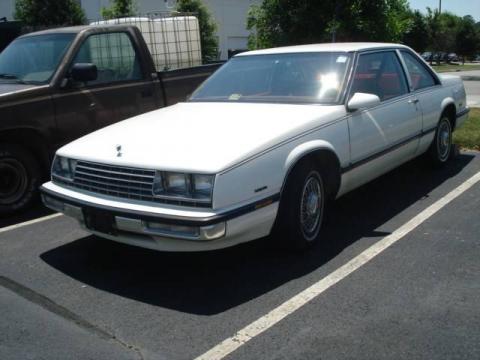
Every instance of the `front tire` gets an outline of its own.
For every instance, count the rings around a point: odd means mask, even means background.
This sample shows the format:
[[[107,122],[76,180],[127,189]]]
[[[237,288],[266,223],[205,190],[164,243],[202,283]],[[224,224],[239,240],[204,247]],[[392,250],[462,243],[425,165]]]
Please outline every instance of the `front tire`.
[[[451,154],[452,142],[452,128],[450,120],[447,116],[443,115],[439,122],[435,133],[435,137],[430,147],[429,153],[435,167],[442,167],[447,163],[449,159]]]
[[[15,145],[6,144],[0,146],[0,215],[12,214],[25,209],[35,200],[41,180],[41,173],[40,168],[36,160],[29,151]]]
[[[288,179],[280,205],[279,212],[276,223],[274,233],[276,241],[282,240],[282,244],[290,249],[299,250],[304,250],[312,246],[319,241],[321,228],[323,220],[325,207],[325,189],[323,177],[320,171],[308,162],[303,162],[298,165]]]

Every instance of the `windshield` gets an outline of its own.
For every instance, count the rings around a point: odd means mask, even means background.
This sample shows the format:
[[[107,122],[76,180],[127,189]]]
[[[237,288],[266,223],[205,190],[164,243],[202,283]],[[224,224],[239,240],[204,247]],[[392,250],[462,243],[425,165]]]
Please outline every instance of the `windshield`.
[[[351,54],[322,52],[323,53],[304,53],[240,56],[233,58],[197,89],[191,97],[189,101],[255,102],[306,103],[334,104],[340,101],[347,71],[351,58]]]
[[[7,80],[25,83],[45,84],[49,81],[76,34],[51,34],[47,35],[30,36],[18,39],[11,43],[0,55],[0,82]]]

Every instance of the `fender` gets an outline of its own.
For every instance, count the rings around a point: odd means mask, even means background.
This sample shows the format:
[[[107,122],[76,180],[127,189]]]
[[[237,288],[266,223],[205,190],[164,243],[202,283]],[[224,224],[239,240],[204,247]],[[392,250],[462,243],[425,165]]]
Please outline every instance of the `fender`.
[[[451,97],[447,97],[442,101],[441,106],[441,112],[439,113],[443,113],[447,106],[451,105],[455,106],[455,102],[453,98]]]
[[[285,162],[284,167],[287,176],[293,167],[298,161],[300,159],[312,152],[319,150],[326,150],[332,152],[336,156],[337,160],[339,159],[337,154],[334,148],[328,141],[322,140],[313,140],[308,142],[300,144],[291,151],[287,157]]]
[[[304,157],[317,151],[327,151],[331,156],[330,161],[334,160],[335,165],[338,167],[338,172],[329,172],[326,181],[331,191],[330,195],[335,197],[340,186],[341,180],[340,163],[339,158],[332,144],[324,140],[313,140],[299,145],[292,150],[287,157],[284,166],[285,174],[280,193],[282,195],[288,178],[295,165]]]

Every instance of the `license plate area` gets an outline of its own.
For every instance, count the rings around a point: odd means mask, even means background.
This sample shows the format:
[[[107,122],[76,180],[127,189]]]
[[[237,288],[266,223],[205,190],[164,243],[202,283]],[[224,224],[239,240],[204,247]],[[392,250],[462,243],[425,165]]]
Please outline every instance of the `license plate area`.
[[[114,225],[115,223],[115,219],[114,215],[106,211],[94,209],[83,209],[85,225],[88,229],[94,231],[111,235],[117,235],[117,231]]]

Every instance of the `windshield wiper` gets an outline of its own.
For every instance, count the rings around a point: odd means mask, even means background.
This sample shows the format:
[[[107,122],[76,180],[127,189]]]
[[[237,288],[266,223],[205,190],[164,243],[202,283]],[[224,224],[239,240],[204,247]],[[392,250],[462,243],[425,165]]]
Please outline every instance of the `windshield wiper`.
[[[0,73],[0,78],[6,79],[10,79],[17,80],[18,78],[17,76],[12,74],[2,73],[1,75]]]
[[[21,84],[27,84],[26,82],[18,78],[16,75],[12,74],[1,73],[0,75],[0,79],[13,80],[18,83]]]

